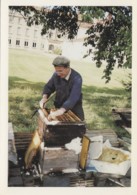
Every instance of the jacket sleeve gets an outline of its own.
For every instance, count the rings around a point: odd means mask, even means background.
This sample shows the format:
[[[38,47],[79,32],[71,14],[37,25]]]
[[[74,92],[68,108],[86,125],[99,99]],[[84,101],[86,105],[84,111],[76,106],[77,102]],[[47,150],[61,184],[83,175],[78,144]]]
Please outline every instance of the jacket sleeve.
[[[48,95],[48,98],[55,90],[54,80],[55,74],[53,74],[53,75],[50,79],[45,85],[43,91],[43,95],[46,94]]]
[[[62,107],[66,109],[67,110],[72,109],[75,105],[80,99],[81,95],[82,83],[82,78],[80,76],[76,76],[74,79],[72,88],[69,96],[67,100],[63,103]]]

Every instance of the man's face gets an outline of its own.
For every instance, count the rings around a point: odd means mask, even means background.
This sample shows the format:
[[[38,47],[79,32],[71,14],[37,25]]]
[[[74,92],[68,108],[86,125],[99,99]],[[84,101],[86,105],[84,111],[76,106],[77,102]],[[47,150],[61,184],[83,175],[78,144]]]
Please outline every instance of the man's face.
[[[59,67],[61,66],[57,66],[56,65],[55,70],[58,76],[62,77],[60,78],[64,78],[68,75],[70,68],[71,67],[61,67],[63,66]]]

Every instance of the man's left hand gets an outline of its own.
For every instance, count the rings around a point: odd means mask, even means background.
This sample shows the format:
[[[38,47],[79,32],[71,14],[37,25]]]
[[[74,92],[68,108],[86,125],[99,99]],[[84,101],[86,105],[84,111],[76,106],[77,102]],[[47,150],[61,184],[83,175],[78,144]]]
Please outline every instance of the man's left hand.
[[[56,111],[53,111],[49,114],[48,119],[50,122],[53,118],[53,120],[56,120],[56,117],[62,115],[63,115],[66,110],[67,109],[61,108]]]

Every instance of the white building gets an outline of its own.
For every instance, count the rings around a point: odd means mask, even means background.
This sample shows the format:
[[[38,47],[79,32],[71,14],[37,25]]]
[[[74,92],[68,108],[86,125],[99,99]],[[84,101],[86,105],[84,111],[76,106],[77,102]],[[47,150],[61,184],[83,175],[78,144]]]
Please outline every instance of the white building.
[[[42,28],[39,24],[39,26],[32,25],[34,26],[28,27],[23,17],[19,14],[15,12],[10,11],[9,16],[9,48],[13,48],[24,49],[42,51],[48,51],[48,41],[46,36],[41,36],[41,28]]]
[[[87,48],[83,46],[83,42],[85,37],[85,33],[87,29],[88,25],[82,24],[75,39],[71,40],[69,40],[65,37],[59,38],[57,36],[57,30],[51,31],[50,35],[46,35],[42,36],[41,33],[42,26],[40,25],[33,25],[30,27],[26,24],[25,20],[22,15],[16,12],[14,12],[10,10],[9,13],[9,48],[31,50],[40,52],[53,53],[60,54],[73,58],[79,59],[83,57],[83,56],[86,52]]]

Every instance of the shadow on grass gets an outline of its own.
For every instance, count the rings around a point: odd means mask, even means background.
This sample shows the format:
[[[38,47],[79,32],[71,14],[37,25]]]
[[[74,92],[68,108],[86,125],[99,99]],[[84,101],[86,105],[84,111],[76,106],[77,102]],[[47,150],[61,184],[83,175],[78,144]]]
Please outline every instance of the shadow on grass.
[[[122,130],[115,126],[114,121],[112,114],[112,108],[121,107],[131,107],[131,103],[128,99],[128,95],[124,88],[112,88],[112,89],[105,87],[106,88],[101,88],[94,86],[83,86],[83,95],[84,105],[89,105],[87,106],[86,106],[85,115],[89,117],[89,122],[87,119],[87,128],[92,129],[113,129],[117,131],[121,131],[122,134],[125,134],[125,132],[122,132]]]
[[[111,96],[114,95],[122,95],[123,94],[124,96],[125,92],[124,88],[115,88],[117,87],[113,88],[115,87],[111,88],[107,87],[103,87],[89,86],[85,86],[84,84],[83,88],[83,92],[87,94],[86,95],[94,94],[97,93],[111,95]]]
[[[9,77],[9,90],[13,88],[18,88],[23,89],[27,87],[29,87],[34,90],[42,91],[43,87],[45,83],[41,82],[33,82],[17,77]]]
[[[126,99],[127,95],[127,92],[123,89],[125,88],[115,88],[111,89],[106,87],[104,88],[102,88],[94,86],[83,86],[83,92],[84,100],[87,102],[98,104],[104,104],[105,106],[109,104],[111,102],[113,102],[113,100],[119,99],[119,100],[125,97]]]

